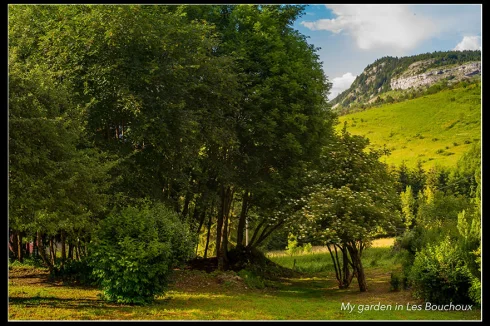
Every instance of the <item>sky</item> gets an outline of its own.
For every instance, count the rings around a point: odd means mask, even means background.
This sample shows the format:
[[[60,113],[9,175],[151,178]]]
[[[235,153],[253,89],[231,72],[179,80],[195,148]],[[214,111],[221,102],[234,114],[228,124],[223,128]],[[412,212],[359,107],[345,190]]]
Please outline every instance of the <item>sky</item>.
[[[458,4],[436,5],[410,5],[396,4],[384,5],[380,4],[374,5],[332,5],[316,4],[306,6],[305,14],[294,23],[294,28],[309,37],[308,42],[321,49],[317,52],[323,64],[323,68],[328,79],[333,84],[329,97],[329,101],[349,87],[356,77],[361,74],[365,67],[380,58],[386,56],[401,57],[436,51],[463,50],[481,50],[482,8],[480,4],[462,5]]]

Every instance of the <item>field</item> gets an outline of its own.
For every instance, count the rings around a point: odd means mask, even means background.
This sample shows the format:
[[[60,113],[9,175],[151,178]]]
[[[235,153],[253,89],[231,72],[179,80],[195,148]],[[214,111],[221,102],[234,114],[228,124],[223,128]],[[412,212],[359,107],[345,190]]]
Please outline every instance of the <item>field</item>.
[[[284,278],[271,282],[263,289],[252,288],[232,272],[220,273],[181,269],[176,271],[168,292],[154,303],[146,306],[137,306],[110,304],[98,299],[99,290],[91,287],[69,285],[47,279],[47,270],[24,267],[14,267],[10,270],[9,281],[9,320],[16,320],[347,320],[480,320],[481,310],[444,312],[434,311],[425,311],[423,303],[413,298],[408,290],[396,292],[390,291],[390,272],[400,270],[400,266],[389,246],[393,240],[379,240],[378,243],[365,251],[364,262],[368,283],[368,292],[359,293],[355,279],[349,289],[341,290],[337,288],[332,265],[328,254],[320,250],[316,253],[290,256],[284,254],[271,256],[272,260],[286,267],[294,267],[299,272],[296,277]],[[355,305],[352,312],[341,309],[342,303]],[[412,310],[411,305],[422,305],[422,310]],[[379,310],[380,305],[386,305],[384,311]]]
[[[466,87],[443,91],[411,100],[387,105],[339,117],[339,124],[336,130],[341,130],[345,122],[347,122],[347,130],[354,134],[366,136],[377,149],[385,147],[391,151],[391,155],[382,157],[384,162],[398,166],[404,161],[408,167],[415,167],[419,159],[423,163],[424,169],[437,165],[448,167],[454,166],[463,153],[474,143],[481,139],[481,84],[473,84]]]

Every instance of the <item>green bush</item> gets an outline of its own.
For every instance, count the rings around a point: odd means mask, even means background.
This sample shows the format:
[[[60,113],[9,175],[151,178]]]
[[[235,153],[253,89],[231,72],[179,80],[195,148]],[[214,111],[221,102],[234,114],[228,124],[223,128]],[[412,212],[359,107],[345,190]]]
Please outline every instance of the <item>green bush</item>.
[[[240,276],[244,281],[247,286],[251,288],[261,289],[265,288],[266,285],[264,279],[253,272],[245,269],[243,269],[238,272],[238,276]]]
[[[65,281],[72,282],[84,285],[96,285],[98,280],[93,273],[93,269],[88,260],[84,258],[80,261],[74,260],[67,260],[62,266],[58,265],[52,270],[51,275],[53,277],[60,277]]]
[[[469,290],[469,295],[473,302],[477,304],[479,307],[481,304],[481,295],[482,297],[481,288],[481,281],[477,278],[473,278],[471,286]]]
[[[390,291],[400,291],[401,288],[403,284],[402,277],[399,273],[393,272],[391,274],[390,287]]]
[[[429,245],[415,255],[415,260],[410,275],[410,281],[413,287],[415,296],[429,302],[436,304],[444,304],[451,302],[458,304],[464,304],[473,302],[469,294],[469,290],[472,285],[473,277],[465,264],[460,249],[447,237],[436,245]]]
[[[103,298],[109,301],[120,303],[142,304],[151,302],[155,296],[163,294],[168,282],[168,278],[173,266],[188,259],[193,255],[194,239],[191,238],[188,226],[182,223],[176,214],[162,205],[158,204],[151,206],[146,202],[141,208],[127,207],[112,213],[100,223],[90,247],[91,251],[91,264],[94,274],[100,281],[103,291]]]
[[[312,245],[311,243],[307,243],[303,245],[303,252],[306,253],[311,253],[312,251]]]

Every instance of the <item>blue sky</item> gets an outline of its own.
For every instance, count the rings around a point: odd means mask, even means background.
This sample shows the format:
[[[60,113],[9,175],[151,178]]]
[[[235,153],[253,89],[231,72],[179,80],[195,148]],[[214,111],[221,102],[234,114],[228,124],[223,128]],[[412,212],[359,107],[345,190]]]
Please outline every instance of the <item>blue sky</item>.
[[[307,6],[305,14],[295,22],[294,27],[309,38],[309,43],[321,48],[318,52],[325,72],[329,80],[333,85],[329,99],[333,99],[337,94],[348,88],[353,81],[366,67],[377,59],[386,56],[408,56],[417,54],[437,51],[481,49],[481,22],[482,18],[481,5],[404,5],[400,4],[384,5],[332,5],[316,4]]]

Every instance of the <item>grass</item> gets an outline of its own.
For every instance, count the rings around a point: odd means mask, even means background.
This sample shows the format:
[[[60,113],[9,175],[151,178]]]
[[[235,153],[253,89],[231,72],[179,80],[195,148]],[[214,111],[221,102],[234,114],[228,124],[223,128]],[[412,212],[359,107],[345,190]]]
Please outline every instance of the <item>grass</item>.
[[[97,288],[65,285],[61,283],[49,282],[44,276],[47,271],[40,269],[23,269],[19,267],[12,267],[9,283],[9,320],[16,320],[350,320],[479,320],[482,316],[480,310],[462,312],[410,311],[406,309],[407,304],[423,304],[412,298],[409,291],[390,292],[390,272],[401,268],[387,245],[391,240],[384,240],[385,246],[366,248],[364,259],[368,286],[368,291],[360,294],[354,281],[349,289],[338,290],[328,252],[308,255],[273,257],[274,261],[287,267],[296,259],[296,266],[306,271],[299,277],[282,279],[273,283],[273,286],[261,290],[248,288],[243,282],[219,282],[220,273],[207,273],[199,271],[183,270],[176,271],[173,282],[164,296],[160,297],[152,304],[144,306],[136,306],[112,304],[100,300],[98,296],[100,292]],[[389,305],[401,304],[404,309],[387,311],[366,310],[360,313],[358,309],[359,305],[372,305],[378,303]],[[355,305],[356,309],[351,312],[341,309],[342,303]]]
[[[426,169],[437,165],[447,167],[454,166],[463,153],[468,150],[472,143],[481,140],[481,84],[473,84],[466,87],[446,90],[430,95],[398,103],[385,105],[375,108],[339,117],[339,124],[336,130],[341,130],[347,121],[347,130],[354,134],[365,136],[370,139],[373,147],[380,148],[384,146],[391,151],[391,155],[382,157],[384,162],[398,166],[404,161],[408,167],[415,167],[419,159]]]

